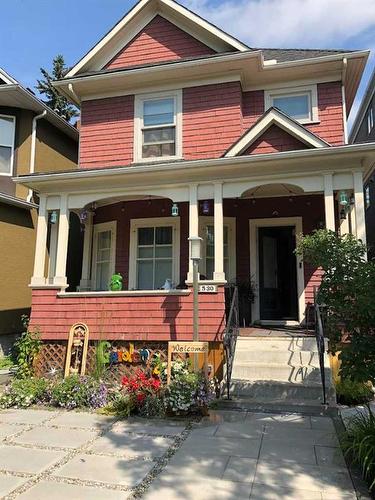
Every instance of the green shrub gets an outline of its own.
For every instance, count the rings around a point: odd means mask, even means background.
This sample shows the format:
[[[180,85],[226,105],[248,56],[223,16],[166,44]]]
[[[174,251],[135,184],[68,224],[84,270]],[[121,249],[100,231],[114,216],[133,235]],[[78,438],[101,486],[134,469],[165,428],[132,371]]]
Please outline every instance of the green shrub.
[[[0,397],[0,408],[18,407],[25,408],[33,404],[44,402],[48,401],[49,397],[48,395],[49,383],[46,379],[40,378],[35,378],[20,379],[14,379],[9,386],[7,386],[4,392]]]
[[[28,327],[28,319],[25,315],[22,319],[26,331],[21,336],[14,344],[15,359],[18,366],[17,375],[18,378],[26,378],[33,375],[33,364],[35,359],[39,353],[42,345],[39,332],[36,330],[30,331]]]
[[[51,402],[53,405],[69,409],[86,407],[91,408],[99,408],[105,406],[107,403],[107,389],[105,385],[90,377],[84,377],[77,375],[71,375],[64,379],[56,382],[52,387],[51,392]]]
[[[336,384],[336,391],[337,399],[338,403],[345,405],[352,406],[366,403],[370,401],[374,398],[374,394],[369,384],[353,381],[349,379],[343,379]]]
[[[163,398],[158,395],[147,395],[143,401],[139,409],[139,415],[143,417],[151,418],[156,417],[162,417],[165,415],[165,411]]]
[[[8,369],[14,366],[14,362],[11,356],[3,356],[1,357],[0,358],[0,369]]]
[[[368,406],[368,410],[365,414],[360,412],[347,423],[347,431],[344,433],[342,441],[345,454],[352,462],[361,468],[363,477],[367,480],[371,491],[375,491],[375,417]]]
[[[123,393],[125,392],[115,391],[117,392],[110,393],[108,397],[108,402],[106,406],[102,407],[99,411],[101,414],[117,416],[120,417],[125,418],[131,415],[135,409],[136,405],[135,398],[131,394]]]

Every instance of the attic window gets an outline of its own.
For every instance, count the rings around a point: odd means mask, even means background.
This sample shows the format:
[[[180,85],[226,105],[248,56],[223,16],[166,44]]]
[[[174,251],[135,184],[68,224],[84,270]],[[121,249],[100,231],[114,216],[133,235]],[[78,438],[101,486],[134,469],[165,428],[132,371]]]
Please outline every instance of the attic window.
[[[136,96],[135,125],[135,161],[145,161],[154,160],[159,158],[166,159],[181,157],[181,92],[142,96]]]
[[[13,175],[13,161],[14,151],[15,129],[15,117],[6,115],[0,115],[0,175],[6,175],[10,176]]]
[[[265,105],[266,109],[273,107],[277,108],[285,113],[292,118],[299,122],[304,124],[318,121],[317,94],[317,89],[315,84],[307,87],[302,87],[290,89],[280,89],[269,91],[265,93]]]

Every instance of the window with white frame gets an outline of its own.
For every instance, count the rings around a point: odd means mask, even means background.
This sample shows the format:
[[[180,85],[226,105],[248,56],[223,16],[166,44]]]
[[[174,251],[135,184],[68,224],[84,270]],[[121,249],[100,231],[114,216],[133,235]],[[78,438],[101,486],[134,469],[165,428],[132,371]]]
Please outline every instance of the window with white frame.
[[[129,267],[129,288],[140,290],[154,290],[161,289],[165,284],[168,279],[173,287],[179,284],[179,219],[166,217],[155,220],[149,219],[143,219],[139,220],[135,219],[131,221],[131,233]]]
[[[272,107],[278,108],[289,116],[301,123],[306,123],[318,121],[317,92],[316,84],[311,86],[299,87],[291,89],[281,89],[266,91],[265,94],[265,109]]]
[[[6,115],[0,115],[0,175],[13,175],[14,144],[15,138],[15,117]]]
[[[370,108],[368,112],[367,119],[367,123],[368,133],[369,135],[374,127],[374,112],[373,108]]]
[[[370,185],[366,185],[364,191],[365,205],[365,209],[367,209],[369,208],[371,204],[371,200]]]
[[[181,141],[182,131],[182,91],[176,91],[171,93],[154,94],[145,96],[136,96],[135,107],[135,130],[134,153],[135,161],[153,160],[160,158],[166,159],[171,158],[182,157],[182,151]]]
[[[214,221],[213,217],[200,217],[200,226],[199,230],[200,236],[203,240],[202,247],[202,252],[203,258],[200,263],[200,274],[207,280],[213,280],[215,262],[214,261],[215,244],[214,239]],[[235,218],[224,218],[223,233],[224,246],[223,250],[224,254],[224,272],[227,280],[234,280],[236,277],[235,238]]]
[[[115,270],[116,232],[116,222],[112,221],[107,223],[95,224],[93,231],[93,254],[92,277],[92,286],[93,290],[105,291],[109,289],[110,278],[114,274]]]

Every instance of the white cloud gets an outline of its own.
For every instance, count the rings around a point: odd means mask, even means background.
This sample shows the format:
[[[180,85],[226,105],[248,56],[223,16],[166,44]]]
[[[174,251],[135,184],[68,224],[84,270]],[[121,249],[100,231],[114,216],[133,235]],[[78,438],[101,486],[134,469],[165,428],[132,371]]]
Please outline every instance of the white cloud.
[[[225,0],[184,0],[184,4],[202,16],[253,47],[310,47],[314,48],[327,47],[343,48],[350,39],[357,37],[375,25],[375,0]]]

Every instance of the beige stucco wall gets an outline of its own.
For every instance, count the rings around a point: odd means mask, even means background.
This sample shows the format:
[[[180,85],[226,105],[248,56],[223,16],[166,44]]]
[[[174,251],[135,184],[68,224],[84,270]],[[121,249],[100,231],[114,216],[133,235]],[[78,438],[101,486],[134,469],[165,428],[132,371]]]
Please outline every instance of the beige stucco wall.
[[[66,135],[45,120],[39,120],[37,128],[36,157],[35,172],[42,172],[67,170],[77,168],[78,156],[78,142]]]
[[[28,312],[31,300],[31,294],[29,284],[33,266],[35,237],[36,210],[27,210],[0,203],[0,254],[2,258],[2,264],[0,268],[0,334],[16,333],[21,331],[20,316]]]

